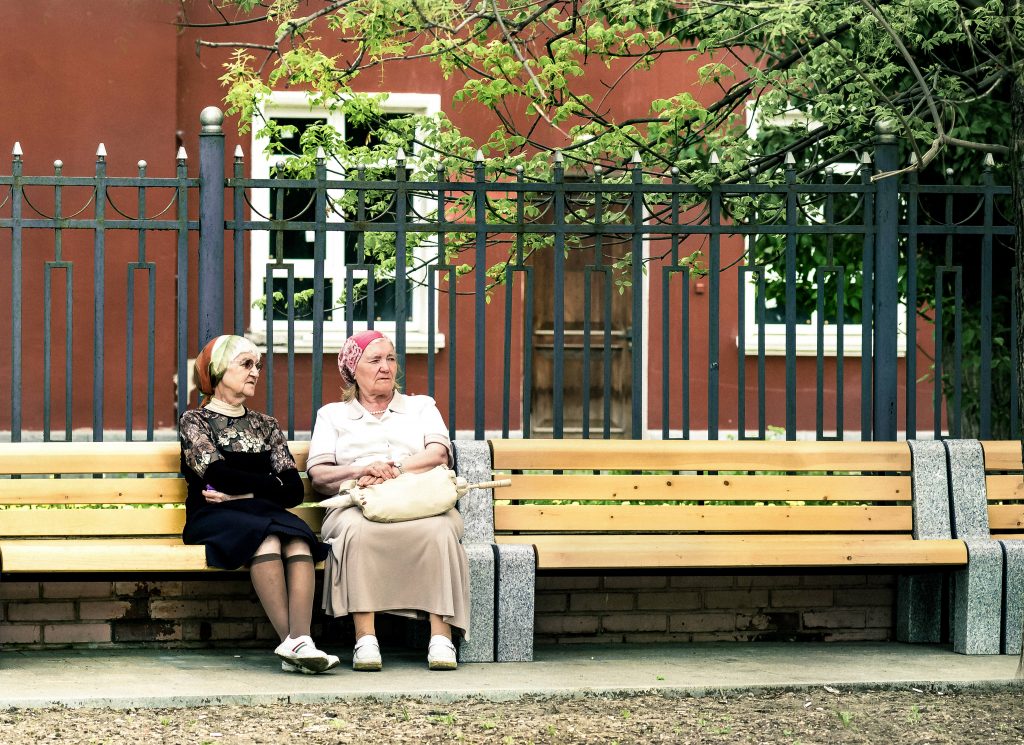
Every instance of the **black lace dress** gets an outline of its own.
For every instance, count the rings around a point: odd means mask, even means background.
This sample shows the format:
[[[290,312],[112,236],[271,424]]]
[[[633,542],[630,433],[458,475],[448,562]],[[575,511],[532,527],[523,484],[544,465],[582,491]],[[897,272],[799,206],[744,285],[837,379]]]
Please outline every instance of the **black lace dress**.
[[[303,486],[283,433],[273,417],[246,409],[242,416],[232,417],[206,409],[187,410],[179,422],[181,449],[181,471],[188,485],[183,541],[187,544],[205,544],[208,565],[223,569],[236,569],[246,564],[266,537],[272,534],[303,539],[310,545],[315,561],[325,559],[327,550],[304,521],[286,510],[303,502]],[[209,503],[201,493],[207,484],[228,495],[252,493],[255,498]]]

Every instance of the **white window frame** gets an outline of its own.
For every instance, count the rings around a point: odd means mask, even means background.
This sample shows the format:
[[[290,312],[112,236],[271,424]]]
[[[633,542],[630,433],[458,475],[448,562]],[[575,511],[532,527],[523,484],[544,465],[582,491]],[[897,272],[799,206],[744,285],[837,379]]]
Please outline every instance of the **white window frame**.
[[[756,278],[751,271],[744,285],[744,334],[742,338],[737,335],[737,346],[741,346],[745,356],[757,357],[759,346],[759,325],[756,319]],[[805,357],[818,355],[818,316],[816,308],[807,323],[797,323],[796,328],[796,355]],[[782,356],[786,354],[786,325],[782,323],[764,323],[765,356]],[[862,342],[862,323],[843,323],[843,357],[863,357]],[[838,353],[839,327],[826,323],[822,343],[822,354],[827,357],[835,357]],[[792,110],[772,119],[773,124],[782,125],[805,124],[809,130],[815,124],[800,110]],[[901,301],[898,306],[898,326],[897,355],[906,356],[906,305]],[[753,107],[747,106],[747,132],[752,139],[757,137],[761,122]],[[861,166],[855,163],[837,163],[834,167],[836,173],[845,174],[855,173]],[[753,248],[751,237],[746,237],[745,242],[748,258]]]
[[[428,324],[429,292],[426,286],[429,258],[436,254],[436,240],[426,240],[414,251],[417,261],[406,271],[411,288],[410,319],[406,324],[406,353],[426,353],[429,347]],[[260,102],[257,119],[284,121],[290,118],[323,118],[344,136],[345,124],[343,113],[311,105],[309,93],[298,91],[273,91]],[[257,298],[265,295],[265,271],[271,255],[270,231],[251,231],[249,279],[251,297]],[[441,110],[441,97],[437,94],[409,93],[387,93],[380,105],[383,112],[437,115]],[[328,257],[324,269],[325,277],[330,278],[334,288],[344,287],[347,266],[338,258],[344,255],[344,232],[331,230],[327,233]],[[269,139],[258,135],[260,126],[254,122],[251,146],[251,178],[270,179],[272,165],[287,156],[268,156]],[[335,313],[336,320],[324,321],[323,348],[325,353],[339,351],[347,336],[346,323],[341,313]],[[266,346],[266,320],[262,308],[251,307],[246,335],[261,347]],[[313,344],[313,321],[295,320],[295,352],[311,353]],[[252,220],[261,220],[270,213],[270,189],[252,189]],[[274,351],[287,351],[287,320],[274,321]],[[314,268],[312,260],[291,260],[295,277],[312,277]],[[375,321],[374,328],[393,337],[397,329],[394,321]],[[429,199],[414,197],[414,207],[417,213],[426,214]],[[445,337],[435,329],[434,350],[445,347]],[[368,324],[363,320],[353,323],[353,332],[365,330]],[[328,179],[341,179],[341,175],[328,164]],[[342,217],[329,210],[327,222],[342,222]],[[341,196],[338,190],[328,190],[328,200]]]

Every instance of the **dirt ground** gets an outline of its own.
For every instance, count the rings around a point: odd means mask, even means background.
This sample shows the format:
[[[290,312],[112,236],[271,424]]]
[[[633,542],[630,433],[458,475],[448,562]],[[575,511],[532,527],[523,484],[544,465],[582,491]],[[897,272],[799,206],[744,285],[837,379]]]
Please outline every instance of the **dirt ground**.
[[[98,709],[7,710],[0,713],[0,742],[9,743],[232,743],[499,743],[505,745],[536,743],[801,743],[805,745],[835,743],[982,743],[1024,743],[1024,687],[993,690],[898,690],[844,691],[827,687],[797,692],[723,693],[698,697],[676,695],[588,696],[573,698],[527,698],[503,702],[468,700],[443,704],[423,700],[350,701],[313,705],[225,706],[176,709],[106,710]]]

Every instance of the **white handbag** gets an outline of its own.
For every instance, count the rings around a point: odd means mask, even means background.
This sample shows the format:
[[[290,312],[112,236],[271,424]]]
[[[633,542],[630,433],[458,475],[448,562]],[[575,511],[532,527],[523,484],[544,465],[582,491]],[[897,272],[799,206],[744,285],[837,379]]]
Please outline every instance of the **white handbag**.
[[[354,504],[360,508],[367,519],[386,523],[412,520],[443,514],[454,507],[460,495],[465,493],[468,486],[466,481],[444,466],[437,466],[429,471],[418,473],[403,473],[397,477],[372,486],[358,487],[353,479],[342,484],[339,495],[320,502],[321,507],[346,507]]]
[[[512,481],[506,480],[469,484],[466,479],[441,464],[429,471],[418,473],[403,473],[397,477],[372,486],[358,487],[355,480],[346,481],[341,485],[338,495],[321,501],[319,506],[341,508],[354,505],[359,507],[368,520],[386,523],[413,520],[443,514],[455,506],[459,498],[472,488],[487,488],[510,485]]]

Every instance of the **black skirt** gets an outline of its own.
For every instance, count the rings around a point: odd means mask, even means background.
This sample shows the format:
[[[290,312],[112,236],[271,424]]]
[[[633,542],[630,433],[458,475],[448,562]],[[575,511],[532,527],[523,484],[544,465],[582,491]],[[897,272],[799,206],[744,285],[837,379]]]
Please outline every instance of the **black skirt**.
[[[300,518],[278,505],[264,500],[252,498],[207,505],[188,516],[182,537],[185,544],[205,544],[207,565],[228,570],[237,569],[247,564],[263,541],[271,534],[286,538],[298,538],[306,541],[316,562],[324,561],[329,548],[319,540],[307,524]]]

